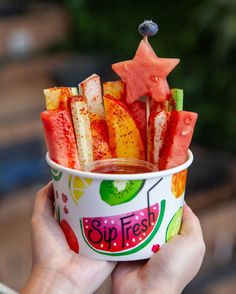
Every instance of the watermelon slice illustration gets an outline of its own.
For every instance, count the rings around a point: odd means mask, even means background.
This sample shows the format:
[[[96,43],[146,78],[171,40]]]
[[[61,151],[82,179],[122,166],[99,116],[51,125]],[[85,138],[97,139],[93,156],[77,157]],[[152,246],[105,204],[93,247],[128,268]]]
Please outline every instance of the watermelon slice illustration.
[[[166,201],[162,200],[160,203],[156,203],[148,207],[128,213],[113,216],[101,217],[85,217],[80,220],[81,231],[85,241],[90,248],[98,253],[105,255],[116,256],[129,255],[137,252],[146,246],[151,241],[158,231],[162,222],[165,210]]]

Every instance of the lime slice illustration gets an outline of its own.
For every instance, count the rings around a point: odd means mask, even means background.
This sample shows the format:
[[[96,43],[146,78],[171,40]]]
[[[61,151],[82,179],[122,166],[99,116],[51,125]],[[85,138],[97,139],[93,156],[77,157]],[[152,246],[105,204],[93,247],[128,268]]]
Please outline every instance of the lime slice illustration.
[[[182,216],[183,207],[180,207],[176,213],[175,213],[170,222],[167,228],[166,235],[166,242],[168,241],[173,237],[179,233],[180,228],[181,224]]]
[[[56,169],[52,168],[51,169],[51,173],[53,180],[58,182],[61,178],[62,176],[62,172]]]
[[[87,187],[91,184],[93,180],[89,178],[82,178],[75,176],[70,175],[69,178],[69,188],[70,194],[75,204],[78,205],[78,202],[81,197],[84,193]]]

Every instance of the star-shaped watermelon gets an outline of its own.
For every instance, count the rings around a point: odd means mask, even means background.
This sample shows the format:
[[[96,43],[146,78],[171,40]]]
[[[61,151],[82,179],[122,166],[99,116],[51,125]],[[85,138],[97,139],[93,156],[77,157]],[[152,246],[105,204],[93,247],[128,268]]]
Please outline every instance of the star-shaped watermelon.
[[[125,61],[113,64],[112,68],[120,77],[126,84],[127,92],[127,98],[126,96],[127,103],[131,103],[137,100],[142,96],[150,96],[154,101],[162,102],[168,99],[170,91],[166,78],[171,71],[173,70],[180,60],[176,58],[159,58],[153,50],[149,43],[147,39],[143,39],[140,43],[136,53],[133,60]]]

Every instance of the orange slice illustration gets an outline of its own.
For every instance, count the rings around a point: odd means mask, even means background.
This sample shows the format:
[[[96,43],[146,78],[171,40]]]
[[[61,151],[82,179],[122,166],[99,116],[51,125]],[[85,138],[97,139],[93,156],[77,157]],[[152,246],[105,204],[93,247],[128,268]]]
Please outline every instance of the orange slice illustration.
[[[186,169],[182,171],[173,175],[172,178],[171,188],[172,190],[173,195],[177,198],[181,196],[184,193],[186,184],[187,176],[187,169]]]

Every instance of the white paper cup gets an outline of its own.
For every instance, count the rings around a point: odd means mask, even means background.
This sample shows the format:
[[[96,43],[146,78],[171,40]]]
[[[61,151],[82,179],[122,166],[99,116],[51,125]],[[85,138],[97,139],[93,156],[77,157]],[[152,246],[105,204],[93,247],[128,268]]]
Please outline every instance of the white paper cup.
[[[147,259],[172,237],[178,233],[181,225],[187,170],[193,160],[192,152],[188,150],[188,159],[184,164],[168,170],[138,174],[104,174],[80,171],[64,167],[52,161],[47,154],[46,159],[51,169],[55,198],[55,206],[57,218],[65,234],[70,247],[75,251],[95,259],[119,261]]]

